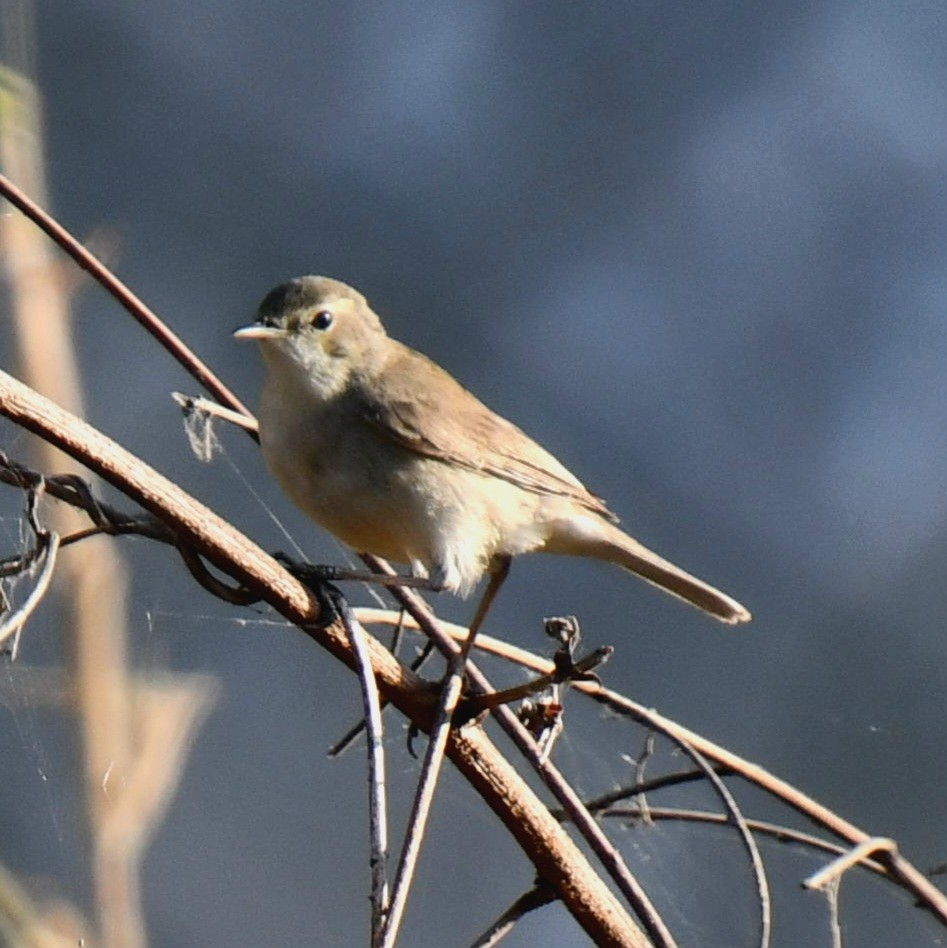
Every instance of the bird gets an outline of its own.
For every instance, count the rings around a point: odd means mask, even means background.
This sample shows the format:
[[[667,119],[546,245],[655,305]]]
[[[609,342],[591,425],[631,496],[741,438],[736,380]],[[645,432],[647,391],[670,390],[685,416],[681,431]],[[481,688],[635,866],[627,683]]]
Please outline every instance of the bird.
[[[287,281],[265,294],[252,323],[235,331],[234,337],[258,342],[265,369],[258,414],[260,445],[267,466],[290,499],[313,520],[354,550],[408,565],[416,576],[427,576],[432,587],[467,596],[486,573],[490,579],[470,631],[479,625],[517,555],[538,552],[579,556],[613,563],[729,625],[749,621],[751,612],[734,599],[654,553],[622,530],[609,508],[554,457],[515,425],[490,409],[433,360],[390,337],[361,292],[333,278],[308,275]]]

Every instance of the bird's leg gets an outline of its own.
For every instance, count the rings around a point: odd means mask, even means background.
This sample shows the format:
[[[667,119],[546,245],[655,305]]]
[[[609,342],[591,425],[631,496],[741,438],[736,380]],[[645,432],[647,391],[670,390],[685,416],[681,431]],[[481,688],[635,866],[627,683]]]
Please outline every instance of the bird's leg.
[[[467,636],[462,644],[459,652],[454,655],[449,662],[446,671],[437,721],[453,722],[455,712],[460,704],[467,661],[477,634],[500,588],[508,575],[512,558],[509,556],[497,557],[491,564],[488,582],[469,627]]]
[[[465,663],[474,643],[475,638],[485,619],[487,614],[503,583],[509,574],[512,559],[509,555],[496,558],[491,565],[488,582],[469,627],[468,633],[461,650],[461,660]]]

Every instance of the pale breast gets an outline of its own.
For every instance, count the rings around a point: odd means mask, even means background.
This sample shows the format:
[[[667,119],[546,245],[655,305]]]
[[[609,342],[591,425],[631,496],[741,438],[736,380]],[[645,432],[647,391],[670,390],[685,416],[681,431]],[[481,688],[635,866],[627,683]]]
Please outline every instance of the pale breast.
[[[551,499],[522,489],[508,481],[425,456],[383,435],[342,399],[328,404],[287,391],[288,379],[277,376],[264,390],[260,408],[261,445],[268,467],[294,503],[319,524],[358,552],[370,552],[400,563],[423,565],[440,583],[464,594],[471,590],[497,554],[512,555],[542,548],[546,538],[540,508]],[[286,403],[308,404],[307,412],[285,412]]]

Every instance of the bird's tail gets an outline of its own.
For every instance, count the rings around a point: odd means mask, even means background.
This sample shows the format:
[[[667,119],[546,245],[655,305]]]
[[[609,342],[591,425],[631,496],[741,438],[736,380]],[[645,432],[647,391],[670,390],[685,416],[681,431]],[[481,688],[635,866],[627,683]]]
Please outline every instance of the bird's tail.
[[[563,551],[596,558],[616,564],[711,615],[724,623],[735,624],[751,620],[751,613],[738,602],[717,589],[689,574],[645,547],[616,527],[596,518],[594,528],[588,532],[584,531],[580,541],[572,549]]]

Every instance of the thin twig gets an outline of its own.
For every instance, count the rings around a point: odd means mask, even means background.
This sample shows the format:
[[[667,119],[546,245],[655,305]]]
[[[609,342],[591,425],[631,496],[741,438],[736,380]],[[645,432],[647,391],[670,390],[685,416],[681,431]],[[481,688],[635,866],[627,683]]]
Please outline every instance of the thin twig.
[[[195,413],[216,417],[235,425],[253,434],[258,434],[258,424],[255,418],[250,413],[233,410],[203,396],[193,396],[178,392],[172,392],[171,397],[181,409],[186,418]]]
[[[807,878],[802,882],[804,887],[811,890],[821,890],[838,879],[849,869],[865,860],[866,857],[878,852],[886,852],[893,853],[897,851],[897,845],[893,839],[881,837],[871,837],[848,850],[817,872]]]
[[[496,719],[533,767],[541,775],[547,786],[569,814],[572,821],[638,916],[657,948],[674,948],[676,942],[645,891],[629,869],[621,854],[588,811],[579,795],[550,760],[546,760],[533,738],[508,707],[502,706],[495,714]]]
[[[760,948],[769,948],[772,930],[772,902],[768,879],[759,849],[742,811],[729,789],[705,757],[690,744],[678,736],[670,734],[658,725],[659,729],[686,752],[704,773],[721,798],[730,817],[730,822],[737,828],[751,863],[756,884],[760,908]],[[655,726],[654,722],[649,722],[650,726]]]
[[[634,762],[635,766],[635,783],[640,786],[644,783],[647,764],[654,752],[654,733],[649,730],[645,736],[644,747],[642,752]],[[646,794],[644,791],[640,791],[636,798],[640,810],[642,814],[642,819],[646,824],[650,824],[650,819]]]
[[[112,535],[132,533],[172,545],[178,542],[174,533],[160,520],[150,513],[127,514],[95,497],[86,481],[74,474],[50,475],[42,474],[19,462],[11,460],[0,450],[0,482],[4,482],[25,490],[42,485],[45,493],[87,513],[100,532]],[[69,542],[75,542],[75,538],[70,537]]]
[[[641,793],[647,793],[673,786],[699,781],[706,779],[706,773],[702,770],[698,769],[665,774],[635,782],[632,786],[619,788],[585,801],[590,811],[597,814],[606,815],[619,803],[630,798],[638,797]],[[715,772],[722,776],[726,776],[731,772],[724,768],[715,767]]]
[[[0,173],[0,193],[36,224],[73,259],[79,267],[87,272],[108,291],[178,362],[181,366],[223,404],[241,414],[248,416],[253,415],[181,339],[166,326],[160,318],[107,267],[61,225],[6,177]]]
[[[527,914],[556,900],[556,893],[547,886],[539,884],[515,900],[513,904],[480,936],[471,944],[471,948],[494,948],[512,929],[519,920]]]
[[[671,733],[645,709],[634,717],[643,725],[650,728],[644,751],[636,766],[636,785],[640,785],[644,775],[643,765],[653,752],[653,730],[665,735],[693,760],[703,775],[714,787],[730,817],[730,821],[737,829],[751,861],[759,899],[761,918],[760,941],[761,948],[768,948],[771,938],[772,918],[770,890],[763,861],[746,819],[732,794],[710,763],[688,742],[679,736]],[[646,823],[650,822],[650,808],[642,794],[638,794],[638,814]]]
[[[259,595],[241,586],[230,586],[213,575],[196,551],[183,542],[162,522],[149,513],[127,514],[97,499],[86,481],[74,474],[44,476],[17,462],[13,461],[0,451],[0,480],[30,490],[41,484],[46,493],[87,513],[96,526],[62,538],[60,545],[65,546],[96,535],[135,535],[144,536],[176,547],[190,573],[205,589],[228,603],[245,606],[259,601]],[[17,570],[17,560],[0,561],[0,576],[5,570]]]
[[[47,591],[53,574],[60,542],[58,534],[52,531],[45,531],[37,536],[37,545],[34,562],[41,562],[41,570],[36,582],[26,599],[20,606],[6,617],[0,626],[0,645],[13,635],[13,642],[9,652],[11,661],[15,661],[18,653],[20,631]]]
[[[420,773],[393,889],[390,911],[386,923],[381,948],[394,948],[413,879],[425,831],[451,728],[451,717],[461,695],[463,675],[450,674],[443,689]]]
[[[791,807],[853,845],[857,845],[869,839],[869,835],[834,812],[768,771],[673,721],[634,702],[622,695],[597,685],[579,683],[574,687],[616,711],[636,717],[645,713],[649,721],[659,721],[666,733],[682,738],[708,758],[730,768],[735,773],[786,803]],[[943,923],[947,925],[947,895],[939,890],[924,874],[896,851],[879,853],[878,861],[885,865],[891,877],[911,893]]]
[[[841,877],[837,877],[829,884],[825,890],[829,911],[829,922],[832,939],[832,948],[843,948],[842,930],[840,921],[839,902]]]
[[[339,756],[347,750],[363,731],[365,727],[364,719],[355,724],[334,744],[328,749],[327,756],[333,758]],[[419,653],[408,666],[412,672],[418,672],[434,652],[434,645],[427,639],[424,645]],[[382,703],[383,712],[389,702],[383,698]],[[357,617],[361,610],[357,607],[354,611]],[[395,649],[389,648],[392,654],[396,654]],[[403,623],[399,623],[398,628],[403,628]],[[400,610],[403,618],[405,610]]]
[[[461,697],[468,657],[476,636],[477,630],[496,591],[503,580],[509,567],[508,559],[504,564],[502,571],[491,575],[489,584],[459,652],[449,660],[446,674],[420,774],[396,877],[389,916],[381,945],[385,948],[394,948],[417,863],[439,775],[444,761],[447,744],[453,726],[453,719]]]
[[[637,915],[657,948],[673,948],[676,944],[669,930],[639,882],[628,868],[621,855],[585,806],[581,798],[551,761],[545,760],[534,738],[508,707],[502,706],[496,710],[494,717],[533,768],[543,779]],[[394,588],[393,594],[426,634],[445,652],[456,652],[458,647],[420,597],[408,589]],[[473,662],[467,661],[467,675],[472,687],[482,693],[489,693],[495,690]],[[379,571],[391,571],[390,566],[373,556],[362,556],[370,568]],[[540,670],[547,671],[553,666],[548,661],[541,660]],[[585,687],[587,683],[577,682],[576,687]]]
[[[371,937],[373,946],[380,945],[388,911],[388,888],[387,877],[388,837],[385,764],[382,715],[377,686],[367,645],[367,635],[352,613],[345,599],[339,595],[335,604],[347,633],[355,657],[362,696],[364,718],[366,722],[369,788],[371,899]]]
[[[747,825],[754,833],[772,837],[778,842],[803,846],[834,855],[844,855],[850,851],[846,848],[817,836],[787,826],[753,818],[746,818]],[[730,814],[652,805],[648,810],[654,821],[672,821],[704,823],[714,825],[727,825],[731,819]],[[634,803],[627,805],[610,807],[597,813],[599,817],[622,820],[640,820],[641,810]],[[884,878],[889,872],[877,861],[864,857],[857,865]]]
[[[752,865],[759,899],[761,920],[760,939],[761,948],[768,948],[771,938],[772,919],[770,890],[761,855],[740,808],[732,794],[706,758],[688,741],[681,735],[665,725],[664,721],[658,714],[635,705],[634,713],[626,709],[625,713],[633,717],[641,724],[666,736],[692,759],[715,789],[729,814],[732,824],[737,828]],[[640,808],[643,816],[647,821],[647,805]]]
[[[724,768],[723,773],[732,772],[784,802],[817,824],[854,845],[858,844],[869,838],[868,834],[790,784],[761,767],[668,718],[651,711],[652,719],[660,721],[665,728],[684,739],[708,758]],[[943,924],[947,924],[947,895],[934,885],[924,873],[896,852],[881,852],[879,859],[890,877],[909,892]],[[542,673],[549,672],[553,666],[549,660],[504,641],[482,635],[478,637],[478,648]],[[572,687],[621,714],[645,712],[645,707],[595,682],[575,682]],[[390,622],[395,614],[381,610],[361,609],[364,622]],[[440,627],[456,638],[463,638],[463,627],[441,622]]]
[[[190,547],[185,543],[179,542],[176,547],[185,565],[193,578],[206,590],[218,598],[233,605],[246,606],[254,604],[260,600],[260,594],[244,586],[227,584],[214,575],[206,565],[198,552]]]
[[[583,680],[585,676],[608,660],[614,652],[613,646],[605,646],[596,649],[576,662],[567,670],[557,669],[526,682],[500,691],[474,696],[469,699],[469,712],[471,716],[486,710],[491,710],[503,705],[512,703],[545,691],[553,685],[576,680]]]

